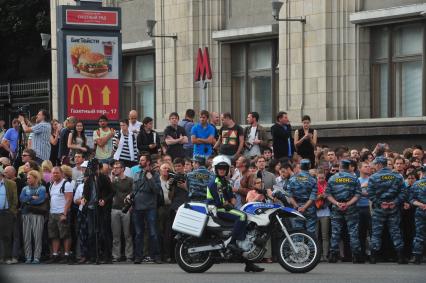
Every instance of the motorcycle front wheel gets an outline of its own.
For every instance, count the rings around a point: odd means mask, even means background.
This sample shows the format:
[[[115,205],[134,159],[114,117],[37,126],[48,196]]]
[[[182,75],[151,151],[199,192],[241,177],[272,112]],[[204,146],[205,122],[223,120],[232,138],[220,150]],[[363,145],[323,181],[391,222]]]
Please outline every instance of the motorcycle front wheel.
[[[176,261],[180,268],[189,273],[202,273],[206,271],[211,268],[214,263],[212,257],[211,252],[188,253],[188,249],[192,247],[200,246],[201,244],[189,239],[186,239],[178,242],[175,248],[175,257]]]
[[[278,256],[279,262],[282,267],[288,271],[292,273],[305,273],[311,271],[318,264],[320,259],[320,255],[318,247],[318,244],[313,235],[305,231],[294,231],[290,232],[290,236],[295,246],[296,250],[294,251],[287,237],[284,237],[280,240]]]

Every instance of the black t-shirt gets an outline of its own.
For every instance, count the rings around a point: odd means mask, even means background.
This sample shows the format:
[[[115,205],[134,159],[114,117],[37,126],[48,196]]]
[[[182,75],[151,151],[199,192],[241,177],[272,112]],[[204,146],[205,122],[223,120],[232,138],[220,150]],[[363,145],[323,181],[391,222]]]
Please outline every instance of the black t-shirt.
[[[233,127],[229,128],[224,126],[219,130],[219,134],[222,138],[220,148],[219,150],[220,154],[229,155],[235,155],[238,149],[239,145],[239,137],[244,135],[244,131],[242,127],[236,124]]]
[[[175,128],[171,126],[167,126],[165,130],[164,131],[164,135],[165,137],[169,136],[175,139],[179,138],[182,134],[182,136],[187,136],[184,128],[180,126],[177,126],[177,128]],[[185,158],[184,148],[183,150],[183,144],[175,144],[173,145],[168,145],[167,154],[168,154],[174,159],[177,157]]]

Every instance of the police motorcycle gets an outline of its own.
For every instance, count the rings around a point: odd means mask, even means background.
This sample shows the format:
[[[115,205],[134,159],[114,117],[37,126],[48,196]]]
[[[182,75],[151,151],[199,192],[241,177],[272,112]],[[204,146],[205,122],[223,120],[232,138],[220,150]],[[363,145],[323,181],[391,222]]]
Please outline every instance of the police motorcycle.
[[[239,209],[247,214],[247,231],[245,240],[235,242],[242,252],[237,252],[229,247],[234,222],[227,222],[217,217],[217,206],[199,202],[184,203],[178,210],[172,228],[176,233],[177,243],[175,247],[175,258],[180,268],[189,273],[201,273],[207,271],[213,264],[233,260],[240,260],[254,263],[262,260],[266,250],[266,245],[272,234],[280,234],[277,253],[279,263],[283,268],[292,273],[305,273],[311,271],[319,263],[320,257],[319,247],[315,236],[304,230],[292,229],[291,218],[298,218],[305,219],[303,215],[294,209],[280,204],[256,202],[247,203]],[[286,203],[284,194],[273,195]],[[216,161],[213,160],[213,167]]]

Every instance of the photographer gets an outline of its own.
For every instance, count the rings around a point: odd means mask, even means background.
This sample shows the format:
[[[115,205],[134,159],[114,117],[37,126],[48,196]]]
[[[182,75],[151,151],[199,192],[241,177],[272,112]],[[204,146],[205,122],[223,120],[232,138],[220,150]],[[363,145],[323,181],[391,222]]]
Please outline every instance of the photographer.
[[[127,196],[126,200],[130,203],[133,199],[133,221],[135,233],[134,251],[135,257],[134,264],[140,264],[142,261],[144,246],[144,238],[145,222],[147,222],[150,236],[150,257],[152,257],[156,263],[161,263],[156,223],[157,219],[157,199],[161,189],[160,180],[157,172],[152,172],[151,163],[151,159],[149,155],[142,155],[140,158],[140,165],[143,170],[135,175],[132,194]]]
[[[83,196],[81,203],[86,211],[87,215],[88,235],[88,251],[89,261],[99,263],[108,263],[112,262],[111,257],[111,208],[113,196],[113,192],[111,182],[108,177],[100,172],[99,163],[97,159],[92,159],[84,175],[88,177],[84,183]],[[98,252],[101,252],[101,261],[99,262],[99,256]]]
[[[113,262],[118,262],[121,258],[121,232],[123,229],[125,244],[125,255],[128,263],[133,259],[133,245],[132,236],[130,229],[131,214],[122,212],[125,203],[124,198],[132,192],[133,179],[124,175],[125,165],[120,161],[115,161],[113,165],[112,178],[111,176],[112,187],[114,194],[111,213],[111,226],[113,239],[112,256]]]
[[[51,125],[49,122],[50,115],[47,111],[42,109],[38,113],[36,119],[36,125],[30,127],[25,124],[25,120],[24,116],[20,115],[19,114],[18,119],[22,125],[24,133],[33,133],[32,142],[32,147],[36,153],[36,162],[40,164],[44,160],[49,160],[50,156],[51,147],[50,142],[51,129]]]

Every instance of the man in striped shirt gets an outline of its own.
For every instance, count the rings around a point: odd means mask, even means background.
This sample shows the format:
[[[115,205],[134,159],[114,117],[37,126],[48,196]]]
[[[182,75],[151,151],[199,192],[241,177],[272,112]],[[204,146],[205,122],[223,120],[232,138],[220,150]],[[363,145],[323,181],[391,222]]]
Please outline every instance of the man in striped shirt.
[[[137,139],[135,134],[129,131],[129,119],[124,119],[120,121],[120,131],[117,131],[113,139],[113,156],[114,160],[118,160],[124,163],[125,166],[130,168],[137,164],[138,156]]]
[[[36,161],[39,165],[45,160],[49,160],[50,156],[51,148],[50,140],[51,130],[51,125],[49,121],[50,117],[49,113],[46,110],[42,109],[38,113],[36,119],[36,125],[29,127],[25,122],[25,116],[19,115],[18,119],[22,126],[25,133],[33,133],[32,142],[32,148],[36,153]]]

